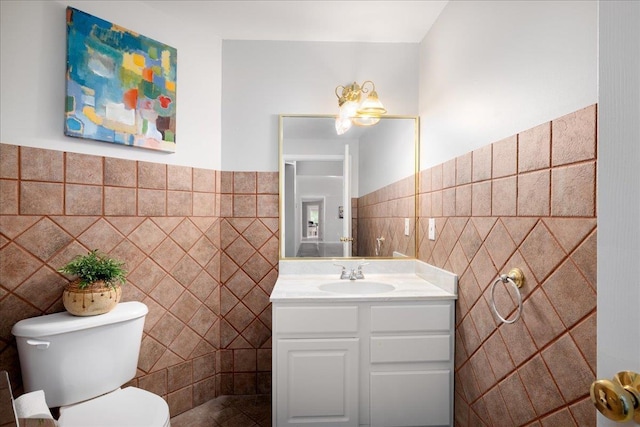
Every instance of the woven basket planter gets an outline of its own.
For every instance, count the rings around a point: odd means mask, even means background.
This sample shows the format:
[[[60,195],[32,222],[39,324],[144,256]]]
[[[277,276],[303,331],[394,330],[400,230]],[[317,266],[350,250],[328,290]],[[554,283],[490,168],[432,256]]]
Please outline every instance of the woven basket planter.
[[[65,286],[62,299],[65,309],[71,314],[77,316],[90,316],[102,314],[109,312],[117,305],[121,298],[122,294],[121,286],[117,284],[114,286],[106,286],[103,281],[96,282],[83,289],[78,288],[79,281],[74,281]]]

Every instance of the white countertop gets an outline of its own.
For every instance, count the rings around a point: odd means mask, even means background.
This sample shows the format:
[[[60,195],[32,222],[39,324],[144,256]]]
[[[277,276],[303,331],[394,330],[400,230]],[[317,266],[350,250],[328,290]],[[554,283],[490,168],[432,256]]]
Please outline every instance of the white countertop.
[[[327,300],[338,302],[409,300],[448,300],[457,299],[457,276],[451,273],[417,260],[410,260],[395,262],[368,260],[370,265],[364,267],[365,280],[356,280],[340,279],[340,269],[333,265],[334,261],[280,261],[280,273],[270,297],[271,302],[297,302]],[[396,288],[392,291],[366,294],[361,292],[349,293],[349,287],[357,286],[363,282],[378,282],[390,284]],[[344,285],[344,292],[333,292],[321,290],[319,285],[338,282],[337,287]],[[347,264],[348,269],[354,268],[360,261],[351,259]]]

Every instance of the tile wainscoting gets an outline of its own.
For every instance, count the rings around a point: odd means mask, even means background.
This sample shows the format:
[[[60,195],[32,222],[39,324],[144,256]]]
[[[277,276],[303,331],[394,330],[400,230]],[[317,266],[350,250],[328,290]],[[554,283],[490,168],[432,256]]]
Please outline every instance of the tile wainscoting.
[[[456,426],[503,426],[532,425],[595,426],[597,412],[587,397],[596,369],[596,109],[593,105],[420,172],[420,259],[459,274],[459,298],[456,309],[455,416]],[[491,311],[488,289],[499,274],[506,273],[513,267],[522,268],[527,281],[521,290],[524,298],[522,318],[514,324],[500,324]],[[503,316],[512,315],[516,308],[515,299],[498,287],[495,301]],[[426,239],[428,218],[436,218],[436,241]]]
[[[271,308],[268,299],[278,274],[278,172],[225,172],[93,156],[0,144],[0,368],[8,370],[19,395],[21,384],[17,352],[9,329],[19,319],[62,310],[60,295],[66,279],[55,271],[70,258],[95,247],[126,260],[130,272],[124,300],[140,300],[149,306],[138,373],[132,383],[167,398],[173,417],[218,395],[270,393],[271,383]],[[595,410],[587,398],[596,367],[596,106],[591,106],[419,172],[419,259],[460,275],[456,322],[455,413],[457,426],[504,425],[595,425]],[[399,208],[412,197],[405,190],[413,178],[353,201],[355,234],[360,245],[372,235],[361,228],[369,220],[397,234],[400,227],[390,218],[406,216]],[[499,324],[489,309],[488,288],[497,275],[515,266],[525,270],[523,318],[513,325]],[[497,303],[503,315],[515,310],[515,302],[508,294],[497,291]],[[436,241],[427,239],[427,218],[436,218]]]
[[[416,257],[415,241],[416,237],[415,216],[416,208],[415,204],[416,176],[412,175],[361,197],[357,199],[357,216],[356,221],[357,233],[353,234],[358,238],[353,242],[357,244],[358,256],[365,256],[369,257],[376,256],[376,239],[381,237],[385,239],[380,246],[379,256],[392,257],[397,252],[409,257]],[[405,235],[405,217],[410,219],[409,235]]]
[[[20,319],[63,310],[60,295],[67,279],[55,271],[74,256],[95,248],[126,261],[128,280],[122,299],[142,301],[151,309],[146,319],[137,376],[130,383],[166,398],[174,416],[221,394],[256,394],[270,388],[270,306],[267,298],[277,276],[278,246],[277,173],[238,173],[235,189],[227,187],[227,179],[234,173],[111,158],[0,144],[0,331],[0,368],[8,370],[17,395],[22,391],[17,350],[10,329]]]

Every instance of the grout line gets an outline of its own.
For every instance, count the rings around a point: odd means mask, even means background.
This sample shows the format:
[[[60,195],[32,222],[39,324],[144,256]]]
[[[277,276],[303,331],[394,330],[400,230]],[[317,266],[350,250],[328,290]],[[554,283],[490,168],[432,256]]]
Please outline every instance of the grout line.
[[[553,212],[552,202],[553,192],[553,175],[552,171],[554,167],[553,162],[553,144],[554,140],[553,135],[553,120],[549,122],[549,177],[548,200],[548,216],[552,216]]]

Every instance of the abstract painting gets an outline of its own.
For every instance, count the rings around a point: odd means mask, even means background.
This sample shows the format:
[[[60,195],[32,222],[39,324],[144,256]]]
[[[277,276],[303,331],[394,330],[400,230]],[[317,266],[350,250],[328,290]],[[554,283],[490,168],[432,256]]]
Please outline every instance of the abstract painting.
[[[176,94],[177,50],[171,47],[76,9],[68,7],[66,12],[67,30],[67,51],[65,125],[65,135],[170,152],[175,152],[176,138]]]

